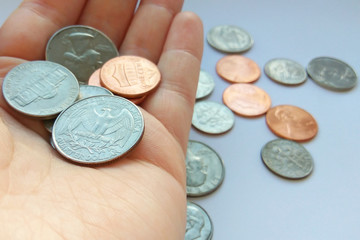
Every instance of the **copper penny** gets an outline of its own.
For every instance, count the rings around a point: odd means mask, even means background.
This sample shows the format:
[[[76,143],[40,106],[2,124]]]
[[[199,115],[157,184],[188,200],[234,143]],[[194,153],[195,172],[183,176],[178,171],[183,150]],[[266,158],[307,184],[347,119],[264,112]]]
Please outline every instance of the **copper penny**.
[[[127,99],[137,105],[141,104],[145,99],[147,95],[142,96],[137,98],[129,98]]]
[[[96,86],[101,87],[102,87],[101,83],[100,82],[100,68],[98,69],[92,73],[88,81],[88,85]]]
[[[306,141],[311,139],[315,137],[318,131],[318,126],[316,121],[312,115],[306,111],[298,107],[290,105],[279,105],[268,110],[266,117],[266,123],[273,133],[283,138],[296,141]]]
[[[100,80],[102,85],[114,93],[114,94],[128,98],[137,98],[145,95],[156,88],[160,82],[161,76],[160,72],[156,65],[150,61],[144,58],[137,56],[121,56],[108,60],[102,67],[100,73]]]
[[[216,70],[219,76],[228,81],[232,83],[250,83],[255,81],[259,79],[261,74],[261,70],[259,66],[252,60],[243,56],[239,55],[229,55],[222,58],[217,62],[216,66]]]
[[[236,83],[238,84],[233,84],[226,88],[223,94],[223,100],[224,104],[237,114],[243,116],[248,117],[252,117],[261,115],[267,112],[271,106],[271,99],[269,95],[262,89],[254,85],[245,83]]]

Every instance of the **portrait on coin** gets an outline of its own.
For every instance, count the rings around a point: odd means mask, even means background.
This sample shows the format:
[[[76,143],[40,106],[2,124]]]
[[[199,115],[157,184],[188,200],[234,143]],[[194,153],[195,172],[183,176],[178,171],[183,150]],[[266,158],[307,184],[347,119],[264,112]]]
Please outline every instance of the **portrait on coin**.
[[[185,239],[187,240],[191,240],[198,239],[200,236],[201,238],[201,232],[204,227],[205,223],[204,217],[197,211],[191,211],[190,214],[188,210],[187,215],[187,219],[186,230]]]

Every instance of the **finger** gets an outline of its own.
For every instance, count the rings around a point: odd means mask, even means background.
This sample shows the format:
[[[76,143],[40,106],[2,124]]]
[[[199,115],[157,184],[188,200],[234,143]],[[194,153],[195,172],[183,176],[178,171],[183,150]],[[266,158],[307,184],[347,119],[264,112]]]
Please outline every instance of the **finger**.
[[[203,30],[201,21],[194,13],[184,12],[177,15],[174,20],[168,35],[164,50],[160,58],[158,66],[162,75],[162,81],[159,87],[142,105],[145,109],[159,119],[181,144],[184,151],[186,150],[194,103],[196,90],[198,81],[203,47]]]
[[[45,55],[45,47],[48,40],[55,31],[65,26],[76,22],[83,8],[86,1],[84,0],[63,0],[59,1],[47,0],[25,0],[20,5],[10,16],[3,25],[0,30],[0,56],[8,56],[22,58],[27,60],[44,59]]]
[[[169,28],[173,18],[181,9],[183,1],[175,0],[143,0],[141,3],[135,15],[120,49],[120,54],[142,56],[156,63],[157,63],[162,50],[166,37]]]
[[[137,1],[135,0],[130,1],[116,0],[109,0],[105,1],[101,0],[89,0],[84,10],[82,15],[79,20],[79,24],[91,26],[102,31],[118,46],[119,46],[123,39],[133,16]]]

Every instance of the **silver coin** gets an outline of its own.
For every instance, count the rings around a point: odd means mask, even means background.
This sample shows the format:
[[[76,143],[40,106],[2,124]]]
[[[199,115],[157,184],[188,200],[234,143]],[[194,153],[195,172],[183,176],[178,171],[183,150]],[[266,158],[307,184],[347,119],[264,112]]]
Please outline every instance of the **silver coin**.
[[[300,64],[292,60],[283,58],[278,58],[268,61],[265,65],[264,70],[266,75],[271,79],[276,82],[287,85],[297,85],[302,83],[306,81],[307,79],[307,74],[305,68]]]
[[[187,147],[186,162],[187,188],[187,196],[193,197],[197,197],[206,195],[216,190],[220,186],[224,179],[225,171],[222,159],[220,157],[214,150],[205,144],[197,141],[189,140]]]
[[[118,50],[114,43],[102,32],[94,28],[81,25],[74,25],[65,27],[55,32],[48,42],[46,48],[46,60],[56,62],[66,67],[72,71],[80,83],[87,84],[89,78],[93,72],[102,66],[105,62],[114,57],[118,56]]]
[[[105,95],[91,97],[80,100],[75,103],[61,113],[56,120],[53,129],[52,136],[57,150],[65,157],[75,162],[88,164],[103,163],[124,155],[134,148],[141,139],[144,131],[144,120],[141,112],[137,106],[128,100],[124,98],[116,96]]]
[[[211,220],[209,216],[205,210],[197,204],[189,201],[187,203],[187,222],[186,227],[185,240],[209,240],[212,238],[213,232],[213,225]]]
[[[102,87],[89,85],[85,85],[81,84],[80,86],[80,90],[78,100],[79,100],[90,97],[94,96],[107,95],[113,95],[113,93],[107,89]]]
[[[341,91],[344,90],[349,90],[354,87],[357,83],[357,75],[353,69],[346,63],[340,60],[334,58],[326,57],[319,57],[310,61],[307,68],[307,71],[312,80],[321,86],[328,89]]]
[[[230,130],[233,126],[235,122],[235,117],[232,111],[227,107],[225,105],[210,101],[200,101],[195,103],[193,116],[192,121],[192,125],[196,128],[206,133],[213,134],[219,134],[224,133]]]
[[[53,118],[63,110],[72,104],[76,99],[79,93],[79,85],[74,75],[67,69],[61,65],[56,63],[45,61],[33,61],[29,62],[23,63],[13,68],[5,77],[3,84],[3,94],[8,104],[18,111],[29,116],[46,119]]]
[[[198,82],[196,95],[196,99],[200,99],[205,97],[209,95],[214,89],[215,87],[215,82],[212,76],[207,72],[203,70],[201,70],[199,76],[199,80]]]
[[[254,40],[248,32],[243,29],[236,26],[228,25],[222,25],[211,28],[207,35],[207,40],[210,45],[216,49],[224,52],[231,53],[238,53],[243,52],[249,50],[253,46]]]
[[[313,161],[312,157],[308,151],[304,147],[298,143],[290,140],[281,139],[277,139],[269,142],[262,148],[261,152],[261,156],[264,163],[271,171],[283,177],[293,179],[298,179],[303,178],[307,176],[312,172],[313,168]]]

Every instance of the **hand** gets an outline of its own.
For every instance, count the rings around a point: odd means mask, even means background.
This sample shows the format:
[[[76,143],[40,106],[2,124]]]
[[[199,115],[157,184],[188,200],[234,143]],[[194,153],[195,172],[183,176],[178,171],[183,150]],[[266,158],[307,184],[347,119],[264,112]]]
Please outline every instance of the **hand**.
[[[90,25],[104,32],[117,44],[121,55],[139,55],[157,63],[162,75],[162,82],[158,89],[143,102],[142,109],[146,126],[144,136],[140,143],[126,158],[116,160],[109,165],[98,167],[82,167],[65,161],[49,144],[49,137],[40,121],[28,118],[12,110],[1,96],[0,103],[0,195],[1,201],[0,218],[1,224],[0,239],[158,239],[184,239],[186,220],[185,156],[202,53],[203,35],[201,22],[195,14],[187,12],[181,12],[182,0],[142,0],[134,15],[136,1],[122,0],[64,0],[60,1],[42,0],[27,0],[9,17],[0,30],[0,83],[11,68],[25,61],[43,59],[46,43],[53,33],[64,26],[76,24]]]

